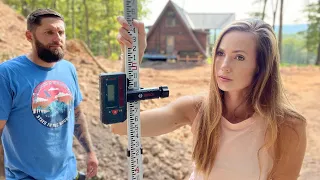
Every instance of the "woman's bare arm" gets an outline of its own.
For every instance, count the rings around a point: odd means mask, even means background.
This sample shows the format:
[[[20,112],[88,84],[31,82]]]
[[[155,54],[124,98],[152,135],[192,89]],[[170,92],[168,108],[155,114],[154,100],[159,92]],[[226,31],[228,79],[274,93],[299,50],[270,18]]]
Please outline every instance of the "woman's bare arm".
[[[197,113],[196,107],[201,101],[201,97],[189,96],[185,96],[179,98],[176,100],[163,107],[145,111],[141,112],[140,116],[141,124],[141,135],[145,137],[156,136],[170,132],[180,127],[188,124],[190,125],[195,117]],[[127,135],[127,122],[126,122],[111,125],[112,129],[112,132],[118,134],[123,135]]]
[[[290,126],[285,125],[281,127],[281,132],[284,136],[281,141],[282,147],[284,154],[282,158],[280,159],[278,164],[276,167],[275,172],[271,180],[297,180],[299,176],[303,161],[306,149],[306,123],[301,120],[293,119],[289,121],[292,122]]]

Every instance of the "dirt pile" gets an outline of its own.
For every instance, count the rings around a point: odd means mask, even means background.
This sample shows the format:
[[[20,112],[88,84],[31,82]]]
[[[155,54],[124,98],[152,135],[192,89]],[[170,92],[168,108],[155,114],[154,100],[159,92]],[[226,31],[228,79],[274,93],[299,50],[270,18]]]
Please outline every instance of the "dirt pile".
[[[126,155],[127,141],[126,137],[122,137],[111,133],[109,126],[101,124],[99,120],[99,93],[98,78],[100,73],[105,72],[116,72],[120,70],[120,63],[117,61],[111,61],[101,58],[93,57],[82,43],[76,40],[67,41],[67,48],[66,59],[71,61],[76,66],[79,79],[80,86],[84,99],[82,104],[88,121],[91,135],[100,163],[98,178],[109,180],[123,180],[127,179],[127,159]],[[319,169],[320,165],[320,145],[319,141],[320,137],[320,104],[319,100],[320,84],[320,68],[314,67],[289,67],[281,69],[286,89],[292,102],[297,108],[308,120],[308,147],[303,166],[299,180],[316,180],[320,179]],[[191,154],[192,148],[191,142],[192,136],[189,127],[183,127],[174,132],[157,137],[147,138],[142,138],[142,143],[144,150],[143,163],[144,161],[144,179],[147,180],[183,180],[188,178],[192,170]],[[179,64],[155,63],[146,62],[142,64],[140,71],[140,79],[141,87],[155,87],[163,85],[167,85],[170,90],[170,97],[165,99],[153,100],[149,100],[141,102],[141,109],[144,110],[162,106],[183,95],[199,94],[204,93],[208,87],[211,67],[208,65],[202,64],[195,66]],[[9,53],[13,55],[18,55],[22,53],[27,53],[30,49],[30,44],[24,39],[25,24],[25,20],[8,7],[0,2],[0,54]],[[78,161],[79,170],[85,171],[85,165],[86,157],[82,148],[75,139],[74,148]]]
[[[16,55],[30,51],[31,47],[29,43],[25,39],[26,22],[25,18],[23,16],[19,15],[12,9],[8,6],[0,2],[0,48],[1,50],[0,54],[0,58],[3,57],[2,59],[6,59],[7,57],[11,57]]]

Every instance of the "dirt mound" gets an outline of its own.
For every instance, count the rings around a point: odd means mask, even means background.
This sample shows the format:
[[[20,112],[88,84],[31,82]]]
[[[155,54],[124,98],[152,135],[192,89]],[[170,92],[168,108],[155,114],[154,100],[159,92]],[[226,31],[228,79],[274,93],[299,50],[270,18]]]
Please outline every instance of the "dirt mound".
[[[83,41],[77,39],[73,39],[71,40],[67,40],[66,43],[66,55],[65,57],[68,61],[70,58],[70,61],[75,61],[76,58],[80,58],[85,60],[88,61],[93,61],[94,57],[90,55],[89,50],[86,48],[84,43],[83,42]]]
[[[19,54],[29,52],[31,48],[29,42],[25,40],[26,21],[24,17],[18,14],[12,9],[8,6],[0,2],[0,50],[1,48],[0,57],[2,59],[6,59],[7,57],[11,57]]]

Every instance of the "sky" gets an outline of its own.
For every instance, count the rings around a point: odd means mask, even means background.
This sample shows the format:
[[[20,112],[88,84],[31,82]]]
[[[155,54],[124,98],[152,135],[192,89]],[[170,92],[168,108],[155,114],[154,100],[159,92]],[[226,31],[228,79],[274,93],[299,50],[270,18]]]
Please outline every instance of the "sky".
[[[262,4],[253,5],[256,0],[171,0],[174,2],[185,10],[190,13],[235,13],[236,19],[241,19],[249,17],[248,12],[260,11],[261,12],[263,8]],[[306,4],[318,1],[316,0],[284,0],[284,10],[283,24],[303,24],[307,23],[302,11]],[[167,4],[168,0],[149,0],[147,7],[150,11],[150,13],[147,18],[142,19],[146,26],[153,24],[162,11],[166,4]],[[272,24],[272,2],[276,3],[276,0],[268,0],[268,4],[266,8],[267,18],[264,20],[268,23]],[[277,17],[276,25],[279,24],[279,17]],[[280,7],[280,0],[279,1],[278,8]],[[277,14],[279,15],[279,10]]]

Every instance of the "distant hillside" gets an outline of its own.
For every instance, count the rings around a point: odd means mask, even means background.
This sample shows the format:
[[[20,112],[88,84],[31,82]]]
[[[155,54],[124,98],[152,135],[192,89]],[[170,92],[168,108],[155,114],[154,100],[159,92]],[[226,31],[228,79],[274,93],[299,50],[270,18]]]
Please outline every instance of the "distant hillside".
[[[283,35],[289,35],[297,33],[303,31],[307,30],[308,26],[308,24],[292,24],[288,25],[284,25],[283,28]],[[215,30],[211,30],[210,33],[211,35],[210,40],[210,44],[212,44],[213,43],[215,38],[214,31]],[[276,26],[275,29],[276,35],[278,35],[279,27],[280,26]],[[216,30],[216,37],[220,34],[221,30]]]
[[[288,25],[283,25],[283,34],[293,34],[298,33],[298,32],[307,30],[308,26],[308,24],[290,24]],[[278,32],[279,28],[279,26],[275,26],[275,32]],[[217,30],[217,35],[220,31]],[[214,32],[215,31],[212,31],[212,35]]]
[[[293,34],[303,31],[307,30],[308,26],[308,24],[295,24],[293,25],[284,25],[283,28],[283,34]],[[275,29],[276,32],[278,32],[279,28],[279,26],[276,26]]]

